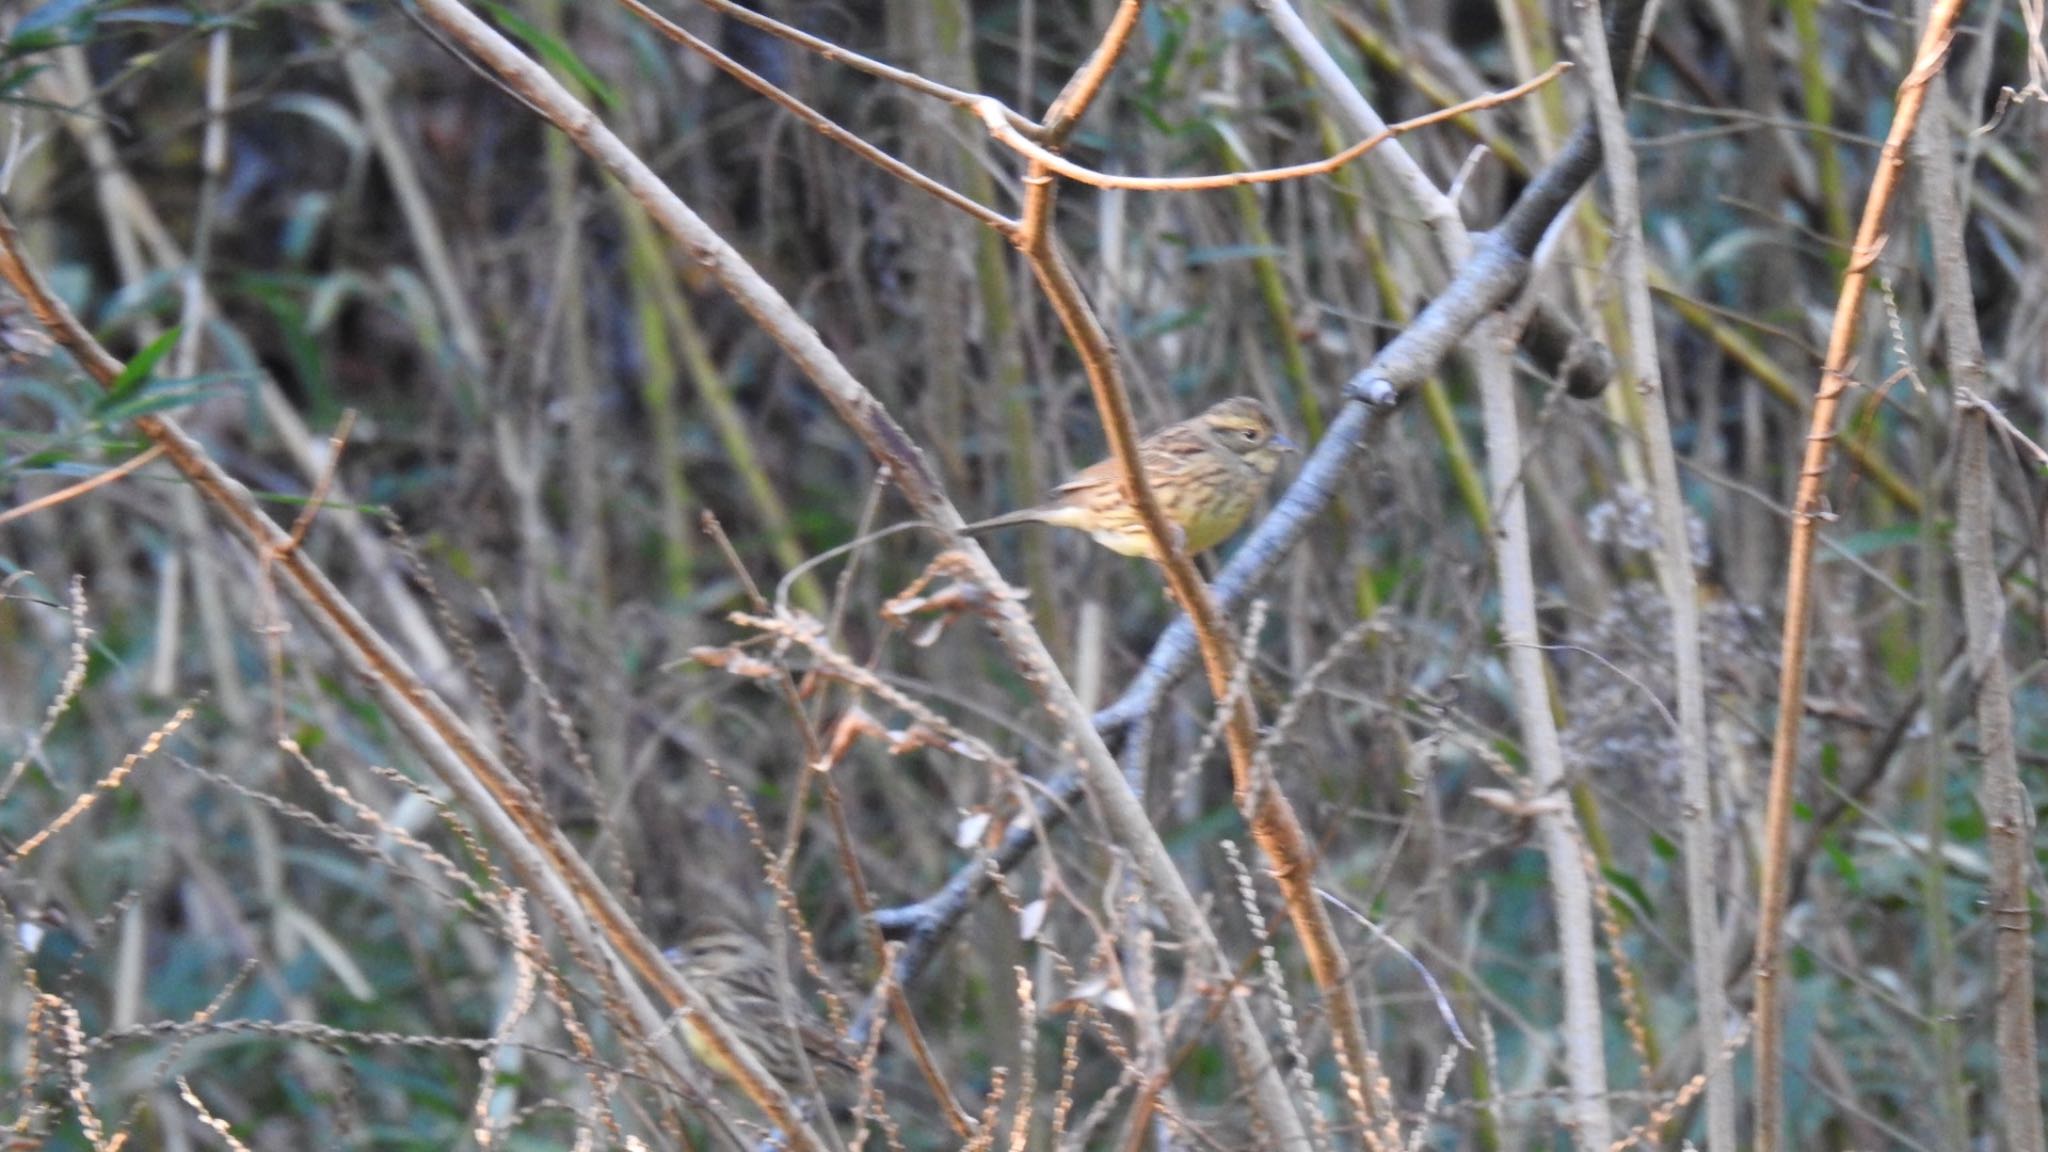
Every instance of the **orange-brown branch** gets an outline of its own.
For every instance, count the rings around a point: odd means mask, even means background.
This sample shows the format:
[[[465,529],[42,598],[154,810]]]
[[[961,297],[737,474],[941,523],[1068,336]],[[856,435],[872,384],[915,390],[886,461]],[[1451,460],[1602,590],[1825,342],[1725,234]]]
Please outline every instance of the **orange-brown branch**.
[[[1761,868],[1758,929],[1754,957],[1757,1081],[1755,1146],[1759,1152],[1775,1152],[1782,1125],[1782,1012],[1778,976],[1788,878],[1786,868],[1800,725],[1804,709],[1804,667],[1810,612],[1812,561],[1838,406],[1850,383],[1849,368],[1858,333],[1870,270],[1885,245],[1884,221],[1906,161],[1905,149],[1917,123],[1928,85],[1940,74],[1962,6],[1960,0],[1940,0],[1930,12],[1911,71],[1899,85],[1896,114],[1879,157],[1839,296],[1812,414],[1794,504],[1782,637],[1781,676],[1765,822],[1765,851]]]

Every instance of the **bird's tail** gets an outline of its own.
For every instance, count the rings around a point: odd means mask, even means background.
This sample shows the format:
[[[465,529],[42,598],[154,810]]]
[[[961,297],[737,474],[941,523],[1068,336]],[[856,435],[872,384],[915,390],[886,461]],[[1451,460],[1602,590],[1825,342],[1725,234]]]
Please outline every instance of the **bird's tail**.
[[[1055,509],[1050,507],[1034,507],[1003,514],[968,524],[961,530],[968,535],[977,535],[990,530],[1027,523],[1044,522],[1054,513]]]

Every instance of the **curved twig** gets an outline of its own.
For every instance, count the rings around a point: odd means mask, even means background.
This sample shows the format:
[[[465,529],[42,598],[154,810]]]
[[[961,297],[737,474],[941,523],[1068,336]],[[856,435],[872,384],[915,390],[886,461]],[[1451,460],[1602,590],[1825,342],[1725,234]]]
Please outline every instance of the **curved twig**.
[[[95,475],[59,490],[0,512],[0,525],[67,502],[120,479],[146,466],[163,453],[162,446],[153,445],[140,453]]]
[[[1344,166],[1392,139],[1432,125],[1514,101],[1547,84],[1574,66],[1569,62],[1560,62],[1536,77],[1521,84],[1389,126],[1332,155],[1316,161],[1275,168],[1187,177],[1144,177],[1103,173],[1075,163],[1032,141],[1008,121],[1008,108],[992,98],[982,97],[972,108],[994,139],[1036,164],[1077,182],[1100,188],[1139,191],[1200,191],[1279,182],[1327,174]]]

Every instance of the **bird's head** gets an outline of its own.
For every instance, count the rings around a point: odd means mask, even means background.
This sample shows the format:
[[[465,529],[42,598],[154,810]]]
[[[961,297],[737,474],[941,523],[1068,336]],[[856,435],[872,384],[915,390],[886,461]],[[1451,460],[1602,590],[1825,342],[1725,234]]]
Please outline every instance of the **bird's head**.
[[[1272,474],[1283,457],[1297,450],[1293,442],[1279,432],[1265,403],[1251,397],[1236,397],[1219,403],[1204,412],[1199,419],[1206,432],[1216,441],[1249,464],[1262,476]]]

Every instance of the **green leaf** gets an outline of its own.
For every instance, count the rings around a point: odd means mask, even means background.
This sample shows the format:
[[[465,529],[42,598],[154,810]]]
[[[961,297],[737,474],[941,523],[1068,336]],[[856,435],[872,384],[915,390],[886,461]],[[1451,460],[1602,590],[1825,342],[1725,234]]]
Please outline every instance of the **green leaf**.
[[[1203,308],[1175,308],[1166,310],[1145,320],[1133,328],[1131,339],[1134,344],[1179,331],[1200,327],[1207,321],[1209,313]]]
[[[192,12],[166,6],[153,6],[119,10],[103,14],[98,19],[104,23],[158,24],[182,27],[192,27],[199,24],[200,18]]]
[[[153,322],[157,316],[176,314],[182,303],[181,271],[173,268],[158,268],[116,288],[97,308],[93,323],[96,328],[111,331],[136,321]],[[82,292],[75,299],[84,298]]]
[[[215,374],[206,376],[153,381],[143,388],[115,402],[104,402],[97,407],[98,416],[107,423],[120,423],[158,412],[185,406],[248,379],[238,374]]]
[[[329,328],[346,304],[353,298],[367,294],[368,285],[362,277],[352,272],[342,271],[322,278],[315,282],[312,293],[306,300],[305,329],[313,333],[319,333]]]
[[[55,471],[71,459],[72,453],[68,448],[57,447],[38,451],[9,464],[6,470],[10,472],[30,472]]]
[[[309,756],[315,755],[327,742],[327,735],[324,729],[312,723],[303,723],[294,734],[294,739],[304,753]]]
[[[27,12],[15,25],[13,39],[17,40],[40,33],[52,33],[81,22],[81,18],[88,18],[89,9],[94,6],[95,0],[51,0]]]
[[[1958,814],[1950,816],[1945,822],[1948,838],[1958,843],[1975,844],[1983,842],[1987,833],[1987,825],[1980,809],[1973,805]]]
[[[1860,874],[1853,857],[1842,844],[1839,837],[1829,836],[1823,840],[1823,850],[1835,868],[1838,874],[1852,892],[1861,892],[1862,886]]]
[[[94,408],[102,414],[131,398],[148,384],[155,368],[177,343],[181,330],[180,326],[172,326],[161,334],[132,358],[109,386],[106,395]]]
[[[1867,558],[1895,548],[1911,546],[1918,542],[1921,530],[1919,522],[1908,520],[1888,527],[1850,533],[1841,538],[1836,545],[1843,553],[1860,558]]]
[[[1184,257],[1184,265],[1191,268],[1209,265],[1245,261],[1260,258],[1277,258],[1285,254],[1281,248],[1273,245],[1249,244],[1191,247]]]
[[[1141,20],[1148,40],[1154,48],[1154,58],[1143,90],[1148,103],[1164,103],[1166,87],[1186,38],[1191,19],[1186,13],[1176,9],[1153,6],[1142,10]]]
[[[1611,886],[1619,890],[1627,897],[1627,903],[1635,905],[1633,911],[1639,911],[1645,918],[1654,919],[1656,914],[1654,904],[1641,884],[1633,876],[1613,868],[1602,868],[1603,873]]]
[[[572,77],[608,107],[616,109],[621,103],[615,92],[593,72],[560,40],[547,34],[494,0],[482,0],[484,4],[505,27],[534,50],[546,61]]]
[[[47,68],[46,64],[25,64],[7,71],[4,75],[0,75],[0,94],[10,94],[25,89],[30,80]]]
[[[103,475],[109,469],[105,463],[79,461],[77,446],[61,446],[42,451],[18,461],[9,461],[7,471],[31,472],[72,479],[87,479]],[[143,446],[125,442],[103,441],[99,446],[111,456],[129,454],[141,450]]]

